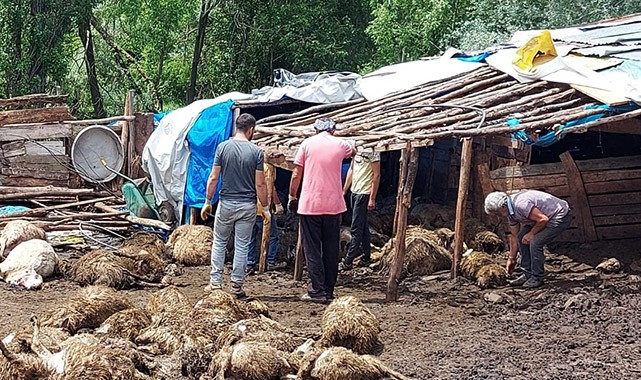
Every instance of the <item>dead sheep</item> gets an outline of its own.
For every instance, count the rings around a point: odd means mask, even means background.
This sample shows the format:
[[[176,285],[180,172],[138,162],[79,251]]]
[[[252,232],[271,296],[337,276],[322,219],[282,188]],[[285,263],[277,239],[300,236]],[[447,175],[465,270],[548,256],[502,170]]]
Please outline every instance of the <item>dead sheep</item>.
[[[505,244],[497,234],[493,232],[485,230],[477,233],[474,238],[472,243],[472,247],[477,250],[493,255],[503,252],[505,248]]]
[[[428,275],[440,270],[450,269],[451,265],[451,253],[441,245],[441,238],[433,231],[427,230],[421,227],[411,226],[406,230],[406,248],[405,257],[401,274],[402,277],[413,275],[419,276]],[[390,240],[381,250],[382,256],[381,263],[384,273],[388,273],[392,263],[393,257],[393,240]]]
[[[10,284],[28,289],[38,288],[42,285],[43,279],[51,276],[55,273],[59,260],[52,246],[46,240],[32,239],[21,243],[14,247],[4,261],[0,265],[0,277],[6,282]]]
[[[304,356],[296,378],[298,380],[381,380],[390,378],[400,380],[412,380],[388,367],[375,357],[368,355],[359,355],[350,350],[343,347],[332,347],[327,349],[319,348],[313,348],[307,353]]]
[[[614,258],[610,258],[605,260],[598,265],[597,264],[596,269],[603,273],[609,274],[618,273],[622,268],[623,267],[621,263],[618,259]]]
[[[44,313],[40,325],[53,327],[62,328],[74,335],[78,330],[85,328],[93,329],[98,327],[110,316],[119,311],[133,307],[129,300],[122,294],[111,288],[103,286],[90,286],[80,290],[73,296],[65,301],[60,305]]]
[[[27,221],[21,220],[14,220],[16,221],[11,221],[6,224],[0,235],[0,261],[1,261],[8,256],[12,249],[21,243],[32,239],[47,240],[47,237],[45,231],[39,227]]]
[[[2,340],[2,341],[11,352],[18,353],[28,353],[33,352],[31,345],[33,330],[33,326],[30,324],[16,333],[10,334]],[[64,341],[70,337],[70,334],[65,330],[61,328],[47,327],[40,327],[40,343],[50,351],[61,351],[60,343]]]
[[[188,266],[195,266],[208,264],[210,261],[213,238],[213,233],[211,228],[203,225],[182,225],[173,231],[168,240],[167,246],[172,252],[173,258],[179,263]]]
[[[353,350],[358,353],[366,353],[370,354],[380,352],[382,348],[382,344],[379,339],[380,325],[376,316],[358,299],[352,296],[344,296],[336,299],[327,307],[322,316],[321,323],[321,327],[322,335],[320,339],[320,345],[325,346],[342,346]]]
[[[100,342],[98,338],[90,334],[81,334],[74,336],[63,342],[61,351],[53,353],[38,345],[38,328],[34,327],[33,345],[39,357],[46,363],[47,367],[52,373],[50,380],[82,380],[101,379],[124,380],[151,380],[148,376],[138,371],[133,361],[125,351],[116,347],[110,347]]]
[[[143,250],[155,255],[164,260],[171,260],[171,254],[167,249],[164,242],[155,234],[143,232],[137,232],[129,238],[124,240],[121,248],[127,248],[138,251]]]
[[[153,293],[146,305],[146,310],[151,316],[160,315],[166,313],[177,314],[182,313],[187,314],[191,310],[192,306],[187,297],[175,286],[170,286]]]
[[[216,380],[220,379],[239,380],[279,380],[291,372],[291,369],[287,361],[287,354],[272,347],[269,344],[260,342],[243,342],[223,349],[213,356],[207,372],[199,379],[204,380]]]
[[[495,261],[491,256],[486,253],[470,250],[464,254],[460,264],[460,269],[462,274],[469,279],[476,281],[477,285],[482,288],[501,286],[505,285],[507,281],[507,273],[504,268],[497,263]]]
[[[23,354],[16,354],[9,351],[3,342],[0,341],[0,351],[2,355],[0,357],[0,379],[21,380],[48,380],[50,373],[44,361],[35,355],[22,353]]]
[[[139,335],[140,331],[147,327],[151,324],[151,315],[145,310],[134,308],[126,309],[115,313],[105,320],[100,327],[96,329],[96,333],[132,341]]]
[[[256,318],[247,319],[239,321],[226,328],[218,337],[214,346],[214,350],[219,350],[241,342],[258,342],[265,343],[274,348],[281,351],[290,352],[303,343],[305,339],[299,336],[291,330],[277,322],[261,315]]]
[[[157,286],[164,276],[165,262],[155,254],[144,250],[138,250],[132,247],[126,247],[115,251],[95,250],[85,255],[72,264],[69,276],[73,281],[83,286],[90,285],[102,285],[120,289],[126,289],[136,286]]]
[[[437,204],[423,203],[418,203],[409,210],[408,220],[411,224],[415,224],[424,226],[427,228],[435,228],[448,227],[452,228],[455,220],[455,210],[449,207]]]

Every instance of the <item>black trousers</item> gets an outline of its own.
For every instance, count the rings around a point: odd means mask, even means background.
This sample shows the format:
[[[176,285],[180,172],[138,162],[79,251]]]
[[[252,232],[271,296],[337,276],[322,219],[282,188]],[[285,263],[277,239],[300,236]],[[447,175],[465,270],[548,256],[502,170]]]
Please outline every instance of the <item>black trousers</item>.
[[[368,210],[369,194],[351,194],[352,214],[351,233],[352,237],[345,260],[346,264],[351,264],[358,255],[360,249],[363,254],[363,259],[370,260],[371,250],[370,244],[371,238],[368,225]]]
[[[299,215],[303,249],[306,261],[308,274],[311,282],[308,288],[308,294],[313,297],[323,297],[321,296],[333,297],[334,289],[338,273],[340,242],[340,215]]]

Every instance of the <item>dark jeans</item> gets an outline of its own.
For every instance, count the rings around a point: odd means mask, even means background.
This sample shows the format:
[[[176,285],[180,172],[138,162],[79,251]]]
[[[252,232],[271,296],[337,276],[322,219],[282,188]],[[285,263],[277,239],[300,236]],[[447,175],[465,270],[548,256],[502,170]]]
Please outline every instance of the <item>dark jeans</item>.
[[[257,236],[263,229],[263,220],[262,216],[257,216],[253,229],[247,261],[247,266],[254,266],[258,263],[260,247],[257,243]],[[276,215],[272,213],[271,216],[271,223],[268,252],[268,264],[275,264],[277,259],[278,249],[278,231]]]
[[[569,227],[572,217],[570,212],[558,221],[549,221],[546,227],[534,236],[529,245],[525,244],[521,242],[524,235],[528,233],[533,227],[527,224],[521,228],[517,237],[519,245],[519,251],[521,255],[521,266],[527,278],[534,277],[542,280],[544,275],[544,254],[543,250],[544,246],[550,243]]]
[[[351,233],[352,237],[345,260],[345,264],[352,264],[354,260],[358,255],[360,249],[362,252],[364,260],[370,260],[371,250],[370,244],[371,238],[368,225],[368,210],[369,194],[351,194],[352,212]]]
[[[338,273],[340,238],[340,215],[299,215],[303,249],[306,261],[308,274],[311,282],[308,288],[308,294],[313,297],[333,297],[333,293]]]

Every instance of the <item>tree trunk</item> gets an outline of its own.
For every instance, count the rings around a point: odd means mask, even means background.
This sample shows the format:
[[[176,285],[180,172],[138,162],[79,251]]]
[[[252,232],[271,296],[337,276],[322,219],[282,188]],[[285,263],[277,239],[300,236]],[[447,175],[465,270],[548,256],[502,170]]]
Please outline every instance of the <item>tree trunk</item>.
[[[93,40],[90,26],[89,19],[84,20],[79,20],[78,30],[81,41],[84,48],[85,64],[94,113],[94,117],[99,118],[103,118],[107,116],[104,108],[103,102],[98,83],[96,71],[96,66]]]
[[[212,4],[211,0],[202,0],[199,18],[197,35],[196,38],[195,45],[190,74],[190,82],[187,91],[187,105],[193,102],[195,98],[196,92],[197,72],[203,48],[206,30],[210,13],[212,9]]]

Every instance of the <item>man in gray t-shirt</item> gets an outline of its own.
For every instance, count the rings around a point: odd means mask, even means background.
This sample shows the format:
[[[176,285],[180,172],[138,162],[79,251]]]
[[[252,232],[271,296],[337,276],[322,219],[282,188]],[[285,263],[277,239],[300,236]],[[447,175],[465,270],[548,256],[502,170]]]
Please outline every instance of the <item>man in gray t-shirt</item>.
[[[517,252],[521,253],[521,266],[525,273],[510,284],[531,288],[537,287],[543,284],[544,270],[544,257],[543,248],[569,227],[572,218],[569,205],[566,201],[544,192],[535,190],[523,190],[509,196],[503,192],[492,192],[485,198],[485,211],[489,214],[508,218],[510,226],[509,244],[510,248],[506,269],[510,273],[515,269]]]
[[[248,114],[241,114],[236,121],[236,133],[233,138],[220,144],[217,148],[211,173],[207,183],[206,200],[201,211],[201,217],[205,220],[212,209],[211,201],[220,177],[221,185],[220,197],[215,217],[211,261],[210,285],[205,290],[221,289],[227,241],[233,230],[235,235],[233,267],[231,277],[231,292],[240,298],[245,295],[242,286],[244,282],[247,259],[253,227],[256,219],[257,207],[257,197],[263,204],[267,204],[267,193],[263,168],[264,156],[262,151],[251,142],[254,133],[255,121],[254,117]],[[266,220],[270,220],[269,210],[265,208],[262,214]]]

